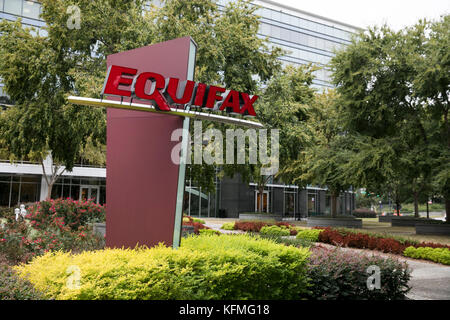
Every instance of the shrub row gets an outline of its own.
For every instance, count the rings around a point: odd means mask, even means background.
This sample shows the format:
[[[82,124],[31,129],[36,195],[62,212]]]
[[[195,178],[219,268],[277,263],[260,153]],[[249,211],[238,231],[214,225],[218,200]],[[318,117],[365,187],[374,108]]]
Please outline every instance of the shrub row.
[[[319,241],[325,243],[342,246],[349,247],[382,251],[387,253],[402,254],[405,248],[411,245],[411,243],[401,243],[395,239],[387,238],[380,238],[361,233],[352,233],[341,230],[326,228],[319,234]]]
[[[404,299],[409,290],[408,283],[410,276],[410,271],[406,263],[401,263],[395,259],[364,255],[345,252],[339,248],[328,249],[320,246],[313,247],[308,270],[308,274],[313,286],[309,298],[317,300],[339,300],[343,299],[350,300],[393,300]],[[368,284],[368,279],[374,272],[367,268],[374,265],[380,269],[380,289],[374,288],[370,290]]]
[[[294,225],[292,225],[286,222],[277,222],[250,220],[252,221],[241,220],[239,221],[235,221],[234,226],[234,230],[240,230],[248,232],[260,232],[261,228],[265,227],[266,226],[276,226],[280,227],[283,226],[289,229],[290,233],[290,235],[295,235],[297,234],[297,230]]]
[[[417,248],[411,246],[407,248],[403,251],[404,256],[418,259],[422,259],[429,260],[447,265],[450,265],[450,249],[446,248],[417,247]]]
[[[110,249],[73,254],[61,252],[53,252],[34,259],[28,264],[16,267],[18,273],[44,292],[47,298],[62,299],[187,299],[230,299],[234,300],[251,299],[298,299],[307,297],[308,293],[307,264],[310,253],[308,249],[301,249],[277,244],[271,241],[246,235],[202,235],[183,238],[181,246],[177,251],[162,245],[153,248],[123,249]],[[71,275],[66,272],[71,265],[80,268],[80,287],[67,287],[67,280]]]

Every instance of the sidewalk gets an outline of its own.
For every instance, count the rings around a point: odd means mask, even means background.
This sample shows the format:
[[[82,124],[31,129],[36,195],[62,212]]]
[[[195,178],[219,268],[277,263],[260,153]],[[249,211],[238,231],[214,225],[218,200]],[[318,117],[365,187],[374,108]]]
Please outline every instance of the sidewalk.
[[[450,266],[435,263],[422,260],[409,259],[398,255],[388,254],[372,250],[368,250],[351,248],[342,248],[342,250],[355,252],[361,254],[376,255],[384,257],[390,257],[407,263],[412,270],[411,277],[409,284],[412,288],[407,297],[413,300],[450,300]],[[218,221],[208,221],[205,225],[215,230],[217,230],[223,233],[245,233],[242,231],[223,230],[219,228],[223,225]],[[319,243],[323,246],[335,247],[327,244]]]

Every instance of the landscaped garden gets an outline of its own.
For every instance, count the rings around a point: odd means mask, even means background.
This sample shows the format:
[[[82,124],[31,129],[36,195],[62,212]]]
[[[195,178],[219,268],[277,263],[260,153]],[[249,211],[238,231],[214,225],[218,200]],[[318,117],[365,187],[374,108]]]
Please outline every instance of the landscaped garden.
[[[324,228],[319,227],[310,229],[285,222],[265,221],[237,221],[225,223],[222,228],[226,230],[240,230],[248,232],[258,233],[262,236],[271,236],[277,238],[284,236],[296,235],[296,239],[300,239],[309,241],[329,244],[340,247],[345,247],[374,250],[400,255],[407,257],[428,260],[439,263],[450,265],[450,245],[446,244],[419,240],[386,233],[369,231],[358,229],[359,230],[344,228],[332,228],[328,227]],[[422,236],[423,239],[428,239],[428,236]],[[283,241],[289,241],[287,238]]]
[[[133,249],[104,249],[104,237],[93,232],[92,223],[105,220],[105,208],[90,201],[82,202],[69,199],[58,199],[39,202],[29,207],[27,217],[16,221],[14,215],[2,217],[0,233],[0,267],[2,271],[0,279],[0,299],[239,299],[383,299],[404,299],[409,289],[410,270],[406,264],[391,258],[351,254],[340,249],[314,244],[320,242],[338,244],[331,229],[309,229],[284,222],[240,221],[222,226],[226,229],[241,230],[243,234],[220,234],[204,225],[204,220],[187,216],[183,217],[183,224],[194,226],[194,233],[182,239],[181,247],[177,250],[161,245],[152,248],[140,247]],[[381,288],[372,290],[367,286],[368,268],[374,264],[381,269]],[[406,251],[412,256],[431,256],[440,258],[440,253],[430,252],[427,247],[425,251]],[[412,249],[425,248],[417,244],[413,244]],[[347,245],[354,242],[345,240]]]

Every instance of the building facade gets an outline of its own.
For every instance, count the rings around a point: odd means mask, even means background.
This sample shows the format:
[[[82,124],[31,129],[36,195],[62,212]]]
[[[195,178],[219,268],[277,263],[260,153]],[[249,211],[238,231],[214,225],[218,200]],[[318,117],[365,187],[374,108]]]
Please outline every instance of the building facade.
[[[309,216],[330,213],[330,197],[326,189],[310,186],[306,188],[281,184],[273,181],[267,184],[261,195],[254,183],[246,184],[239,177],[215,179],[215,192],[208,193],[194,185],[187,173],[184,203],[184,211],[192,216],[213,217],[238,217],[239,213],[261,211],[281,214],[286,218],[297,219]],[[295,65],[312,63],[323,67],[315,73],[314,86],[319,89],[331,88],[330,75],[327,65],[334,54],[333,50],[338,49],[350,43],[351,36],[360,29],[355,27],[266,0],[253,1],[261,7],[256,12],[261,18],[259,36],[268,38],[271,44],[283,48],[288,53],[280,59],[283,64]],[[12,164],[7,160],[0,159],[0,207],[14,207],[20,204],[44,200],[48,192],[47,185],[41,164],[24,161],[17,162]],[[70,172],[65,172],[52,188],[52,198],[69,197],[77,200],[92,199],[100,203],[106,203],[106,168],[90,166],[80,163]],[[0,19],[15,20],[20,17],[24,25],[35,27],[42,36],[47,32],[41,28],[46,25],[39,17],[42,8],[38,1],[22,0],[0,0]],[[350,213],[354,208],[354,195],[349,191],[339,196],[338,207],[341,214]],[[4,109],[12,103],[5,94],[0,78],[0,104]],[[52,164],[50,158],[46,158],[44,165],[48,173]],[[230,0],[218,0],[219,7],[224,5]]]

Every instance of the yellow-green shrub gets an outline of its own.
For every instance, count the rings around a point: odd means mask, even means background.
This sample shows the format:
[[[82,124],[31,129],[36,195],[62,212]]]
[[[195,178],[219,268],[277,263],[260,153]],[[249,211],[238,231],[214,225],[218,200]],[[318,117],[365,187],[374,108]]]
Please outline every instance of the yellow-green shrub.
[[[404,256],[418,259],[422,259],[429,260],[447,265],[450,265],[450,249],[446,248],[442,248],[420,247],[416,248],[412,246],[405,248],[403,254]]]
[[[283,226],[279,226],[274,225],[270,226],[265,226],[260,229],[260,233],[261,235],[270,236],[288,236],[290,235],[290,231],[287,227]]]
[[[110,249],[94,251],[73,255],[69,253],[55,252],[33,259],[29,264],[15,267],[21,277],[26,278],[49,298],[60,299],[239,299],[298,299],[306,296],[308,286],[306,273],[309,250],[280,245],[268,240],[260,239],[246,235],[203,235],[183,238],[181,247],[175,250],[161,245],[153,248],[123,249]],[[71,275],[66,272],[71,265],[80,269],[80,288],[69,288],[66,283]]]
[[[235,224],[234,222],[230,222],[228,223],[224,223],[221,228],[221,229],[226,230],[234,230],[234,226]]]
[[[298,232],[296,236],[297,239],[305,239],[314,242],[318,242],[319,234],[320,234],[322,230],[318,229],[298,229]]]

